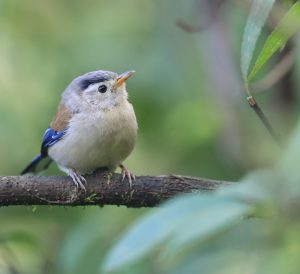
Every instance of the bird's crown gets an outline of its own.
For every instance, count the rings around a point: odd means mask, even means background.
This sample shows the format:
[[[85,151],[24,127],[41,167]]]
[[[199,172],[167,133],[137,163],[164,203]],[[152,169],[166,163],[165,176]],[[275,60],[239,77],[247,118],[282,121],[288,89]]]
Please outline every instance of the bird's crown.
[[[115,79],[118,77],[118,74],[114,72],[101,70],[99,70],[95,71],[89,72],[78,77],[74,79],[71,83],[72,87],[74,85],[78,86],[81,90],[85,90],[89,85]]]

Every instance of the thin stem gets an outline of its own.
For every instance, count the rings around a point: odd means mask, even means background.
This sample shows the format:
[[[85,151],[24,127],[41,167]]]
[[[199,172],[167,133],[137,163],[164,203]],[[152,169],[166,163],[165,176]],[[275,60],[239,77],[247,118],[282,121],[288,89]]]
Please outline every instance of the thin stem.
[[[255,112],[266,128],[272,137],[279,146],[281,146],[281,142],[278,136],[273,129],[269,121],[262,110],[257,103],[253,96],[251,96],[251,95],[247,97],[247,100],[250,106]]]

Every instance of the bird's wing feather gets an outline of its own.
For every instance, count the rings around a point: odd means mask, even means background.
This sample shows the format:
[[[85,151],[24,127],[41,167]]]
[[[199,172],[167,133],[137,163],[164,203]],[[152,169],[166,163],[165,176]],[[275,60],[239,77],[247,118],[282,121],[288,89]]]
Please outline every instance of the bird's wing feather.
[[[66,129],[58,132],[53,130],[50,126],[49,128],[47,128],[43,136],[41,148],[41,154],[36,156],[26,167],[21,173],[22,175],[28,173],[35,173],[43,170],[48,168],[52,160],[48,157],[48,148],[52,145],[59,141],[64,135],[66,133]]]
[[[38,172],[42,170],[47,169],[50,164],[52,160],[48,156],[48,148],[58,142],[65,134],[67,130],[71,116],[71,112],[65,107],[63,103],[60,103],[57,110],[56,114],[53,119],[51,123],[49,128],[47,128],[43,136],[42,141],[41,150],[41,154],[36,156],[22,172],[21,174],[32,173]]]
[[[43,136],[41,148],[41,155],[43,156],[47,156],[48,154],[48,148],[60,140],[65,134],[68,127],[71,116],[71,113],[63,103],[61,102],[58,107],[57,110],[56,114],[50,124],[50,126],[45,132]]]
[[[47,156],[48,154],[48,148],[60,140],[65,134],[67,129],[62,130],[60,131],[56,131],[49,127],[45,132],[43,136],[41,148],[41,155],[43,156]]]
[[[40,155],[37,155],[26,167],[21,173],[21,175],[29,173],[36,173],[44,170],[48,168],[52,161],[49,157]]]
[[[55,131],[61,131],[68,127],[69,122],[71,118],[71,113],[65,105],[61,102],[58,106],[56,114],[53,119],[51,123],[50,122],[50,127]]]

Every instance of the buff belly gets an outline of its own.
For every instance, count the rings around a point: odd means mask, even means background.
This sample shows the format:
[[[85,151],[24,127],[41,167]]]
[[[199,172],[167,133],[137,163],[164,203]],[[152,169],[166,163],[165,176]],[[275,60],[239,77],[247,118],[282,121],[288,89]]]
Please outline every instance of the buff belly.
[[[64,137],[58,142],[48,149],[48,153],[51,158],[56,161],[61,170],[66,171],[71,168],[82,174],[89,173],[99,168],[104,167],[114,170],[130,154],[133,149],[135,142],[137,130],[137,125],[135,116],[130,104],[128,108],[121,112],[116,111],[112,112],[103,112],[88,114],[81,113],[77,114],[71,119],[69,127]]]

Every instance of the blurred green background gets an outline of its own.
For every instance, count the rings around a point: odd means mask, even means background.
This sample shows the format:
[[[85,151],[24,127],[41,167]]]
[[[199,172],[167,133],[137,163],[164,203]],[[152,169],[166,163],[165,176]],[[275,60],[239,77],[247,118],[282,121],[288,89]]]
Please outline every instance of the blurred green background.
[[[161,0],[114,0],[108,1],[86,0],[64,0],[38,1],[0,0],[0,175],[17,175],[39,150],[42,135],[51,120],[63,90],[73,78],[86,72],[99,69],[121,72],[131,69],[138,71],[127,85],[131,102],[134,106],[139,124],[138,140],[134,151],[125,162],[136,175],[180,174],[236,181],[250,170],[272,164],[278,153],[278,148],[246,103],[241,87],[239,63],[239,54],[242,34],[248,10],[240,1],[226,2],[216,17],[213,5],[203,5],[199,10],[197,1]],[[0,208],[0,273],[97,273],[99,265],[107,251],[132,222],[136,218],[148,210],[117,207],[60,208],[51,206],[34,208],[30,207]],[[271,92],[263,93],[257,97],[276,129],[284,138],[288,136],[295,122],[297,97],[294,93],[292,102],[280,100],[280,87],[276,86]],[[119,273],[161,273],[154,261],[145,261],[128,270],[124,269]],[[178,19],[193,25],[208,25],[202,32],[190,33],[177,26]],[[60,173],[53,163],[47,175]],[[291,76],[291,80],[296,86],[298,81]]]

